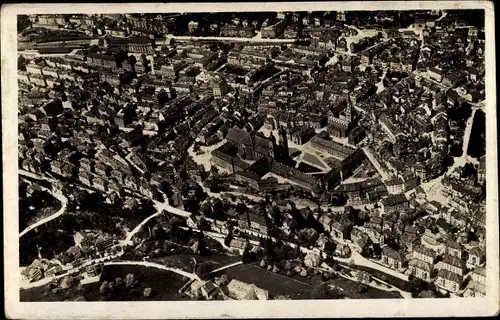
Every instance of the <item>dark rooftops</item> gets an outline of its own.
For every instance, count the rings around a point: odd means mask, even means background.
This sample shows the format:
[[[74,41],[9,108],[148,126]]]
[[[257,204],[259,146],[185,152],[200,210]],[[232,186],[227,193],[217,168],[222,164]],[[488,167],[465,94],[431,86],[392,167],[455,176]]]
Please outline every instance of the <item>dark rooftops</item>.
[[[392,206],[404,203],[408,201],[405,195],[403,194],[396,194],[398,195],[394,195],[387,197],[388,198],[382,200],[382,204],[385,206]]]
[[[391,258],[402,262],[404,261],[403,254],[399,251],[393,249],[388,246],[387,246],[383,248],[382,253],[382,254]]]
[[[248,133],[248,132],[235,126],[236,127],[233,127],[228,130],[228,134],[226,135],[226,139],[231,141],[238,142],[242,140]]]
[[[446,279],[457,283],[461,283],[462,282],[462,278],[460,275],[450,271],[444,269],[442,269],[438,271],[438,276]]]
[[[465,262],[462,260],[458,258],[454,257],[450,255],[446,255],[443,260],[443,264],[447,264],[453,266],[453,267],[464,268]]]
[[[112,61],[110,60],[115,61],[115,57],[114,55],[104,54],[91,53],[90,55],[89,53],[89,57],[96,59],[107,60]]]
[[[413,248],[413,251],[424,255],[427,256],[435,258],[436,256],[436,252],[433,250],[425,246],[421,245],[418,245]]]
[[[412,259],[409,263],[409,265],[414,266],[418,268],[426,271],[430,273],[431,271],[432,273],[432,265],[424,261],[423,261],[416,259]]]

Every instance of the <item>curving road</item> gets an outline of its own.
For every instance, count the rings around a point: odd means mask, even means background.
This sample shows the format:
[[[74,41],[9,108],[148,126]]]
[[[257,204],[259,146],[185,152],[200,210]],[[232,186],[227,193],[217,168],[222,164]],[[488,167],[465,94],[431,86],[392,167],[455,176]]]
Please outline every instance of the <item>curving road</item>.
[[[124,241],[124,242],[129,243],[135,234],[140,231],[141,228],[150,220],[160,215],[161,213],[161,211],[160,211],[151,215],[145,219],[131,231],[127,233],[127,235]]]
[[[192,213],[178,208],[173,207],[167,202],[169,201],[161,202],[153,200],[154,204],[158,211],[160,212],[164,210],[176,215],[178,215],[186,218],[190,216],[191,216]]]
[[[132,243],[131,241],[134,235],[141,230],[141,229],[146,223],[152,219],[161,215],[165,211],[186,218],[192,215],[190,212],[173,207],[168,203],[168,199],[166,199],[165,202],[161,202],[153,200],[155,208],[156,208],[156,212],[146,218],[138,225],[131,231],[127,233],[126,238],[121,242],[128,245]]]
[[[408,281],[408,276],[402,273],[384,266],[378,263],[372,261],[364,257],[350,246],[352,254],[350,258],[343,258],[332,256],[332,258],[340,262],[347,264],[351,262],[357,265],[371,268],[393,276],[405,281]],[[218,232],[210,231],[201,231],[206,235],[213,237],[218,237],[224,239],[226,235]],[[307,252],[314,251],[309,248],[298,245],[287,241],[282,242],[293,247],[299,247],[303,252]],[[270,237],[272,240],[277,241],[274,237]],[[202,230],[194,229],[196,231],[200,231]],[[254,243],[258,245],[260,243],[256,242]]]
[[[41,187],[41,189],[52,194],[53,196],[59,200],[61,204],[61,208],[56,212],[48,217],[44,218],[29,226],[25,229],[19,234],[19,238],[20,238],[28,232],[52,220],[57,218],[62,215],[63,215],[66,210],[68,200],[66,196],[59,192],[54,192],[44,187]]]
[[[212,271],[209,273],[214,273],[228,269],[238,265],[244,264],[243,263],[242,261],[238,261],[238,262],[233,263],[222,267]]]
[[[139,266],[150,267],[164,270],[176,273],[185,277],[202,282],[201,280],[196,274],[185,271],[177,268],[167,267],[163,265],[151,262],[145,261],[108,261],[110,262],[105,262],[104,265],[135,265]]]
[[[127,244],[131,244],[131,241],[134,235],[141,230],[141,229],[146,223],[152,219],[161,215],[165,211],[186,218],[192,215],[190,212],[173,207],[168,203],[168,199],[166,199],[165,202],[161,202],[153,200],[155,208],[156,208],[156,212],[146,218],[130,232],[128,232],[126,238],[121,242]]]
[[[184,217],[189,217],[192,213],[170,206],[167,199],[164,203],[153,200],[154,204],[157,210],[158,211],[145,219],[137,226],[132,231],[127,234],[125,241],[130,241],[134,234],[138,232],[144,224],[145,224],[151,219],[159,215],[164,210],[173,214],[178,215]],[[60,210],[54,214],[30,226],[24,230],[20,233],[20,237],[27,233],[29,231],[49,221],[54,219],[63,214],[66,208],[68,200],[63,194],[54,192],[46,188],[40,187],[44,190],[49,192],[61,202],[62,206]],[[19,170],[19,174],[35,179],[40,180],[44,180],[52,183],[56,180],[44,176],[40,176],[36,174],[20,169]]]

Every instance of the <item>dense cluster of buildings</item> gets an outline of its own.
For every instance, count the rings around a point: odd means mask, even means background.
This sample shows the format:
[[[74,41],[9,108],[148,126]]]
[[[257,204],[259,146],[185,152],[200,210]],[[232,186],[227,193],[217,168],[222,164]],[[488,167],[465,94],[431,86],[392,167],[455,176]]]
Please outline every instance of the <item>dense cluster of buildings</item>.
[[[77,274],[80,270],[84,270],[86,274],[91,274],[95,272],[95,266],[88,265],[86,262],[92,258],[102,258],[104,260],[109,259],[123,252],[121,247],[117,244],[117,240],[107,236],[94,233],[84,233],[78,232],[73,236],[75,244],[65,251],[60,253],[50,260],[42,257],[39,247],[39,257],[32,262],[29,266],[25,267],[21,273],[22,280],[28,282],[35,282],[44,278],[49,279],[68,272]]]
[[[224,25],[215,22],[208,27],[222,37],[254,37],[258,32],[262,38],[307,38],[310,42],[279,45],[264,42],[243,44],[205,43],[187,40],[171,42],[165,35],[175,29],[175,17],[122,15],[76,16],[33,16],[32,23],[49,28],[60,26],[96,35],[85,48],[64,56],[42,55],[19,59],[19,164],[26,172],[45,173],[105,194],[110,203],[124,198],[126,207],[133,206],[133,197],[163,200],[167,196],[171,205],[197,212],[206,195],[207,182],[220,178],[236,189],[263,196],[284,189],[318,204],[317,209],[299,208],[289,200],[276,199],[269,203],[223,208],[233,225],[211,218],[211,228],[226,234],[233,227],[250,236],[270,238],[281,236],[300,246],[300,239],[320,239],[321,234],[337,242],[339,253],[350,247],[388,267],[408,274],[455,294],[484,296],[484,205],[485,159],[481,158],[473,176],[453,172],[442,179],[446,205],[431,201],[420,185],[443,175],[450,145],[462,144],[466,120],[455,115],[465,113],[470,104],[484,99],[484,42],[478,29],[452,20],[449,25],[433,16],[415,19],[415,31],[387,29],[374,36],[359,37],[360,29],[348,28],[344,12],[323,14],[280,13],[261,21],[234,19]],[[237,300],[243,295],[266,295],[257,289],[234,281],[228,285]],[[70,256],[85,255],[89,237],[79,234]],[[46,271],[33,265],[24,272],[26,278],[35,282]],[[340,199],[361,209],[323,210]],[[92,245],[105,255],[114,242],[107,239]],[[206,27],[194,19],[186,24],[191,34]],[[392,18],[377,16],[380,23],[389,23]],[[193,216],[192,226],[198,226],[200,215]],[[373,167],[373,174],[364,177],[361,173]]]

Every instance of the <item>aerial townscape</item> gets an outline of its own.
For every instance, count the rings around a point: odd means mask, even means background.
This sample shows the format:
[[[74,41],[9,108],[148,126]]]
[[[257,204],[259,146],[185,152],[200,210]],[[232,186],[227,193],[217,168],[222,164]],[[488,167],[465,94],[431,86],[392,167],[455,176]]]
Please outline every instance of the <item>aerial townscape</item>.
[[[19,274],[20,301],[97,301],[244,300],[436,298],[486,297],[486,246],[485,35],[483,10],[403,10],[399,11],[342,11],[98,14],[38,14],[18,16],[18,55]]]

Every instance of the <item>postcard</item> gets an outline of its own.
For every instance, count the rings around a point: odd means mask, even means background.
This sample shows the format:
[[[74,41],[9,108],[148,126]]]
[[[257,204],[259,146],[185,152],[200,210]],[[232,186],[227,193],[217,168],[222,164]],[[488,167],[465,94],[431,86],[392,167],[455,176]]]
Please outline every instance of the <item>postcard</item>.
[[[240,318],[335,317],[482,316],[499,314],[498,194],[494,16],[492,2],[474,1],[362,1],[356,2],[117,4],[22,4],[2,6],[2,133],[6,315],[10,318],[35,319]]]

